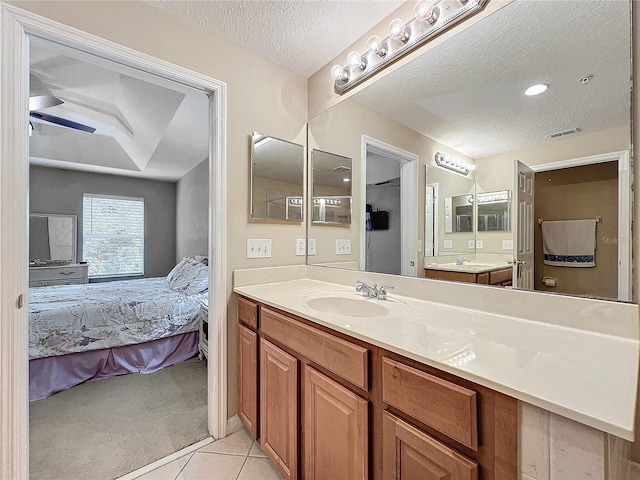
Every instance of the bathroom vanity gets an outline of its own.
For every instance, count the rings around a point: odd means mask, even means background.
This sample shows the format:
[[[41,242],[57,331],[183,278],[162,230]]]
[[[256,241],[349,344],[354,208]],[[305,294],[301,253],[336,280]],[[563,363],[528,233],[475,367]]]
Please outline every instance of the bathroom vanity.
[[[385,479],[447,477],[459,479],[532,479],[555,478],[549,471],[564,472],[575,478],[603,478],[625,459],[615,452],[616,438],[632,439],[638,368],[637,306],[586,299],[543,296],[546,301],[534,306],[532,293],[431,281],[425,294],[425,280],[375,275],[371,278],[360,272],[341,272],[338,283],[333,269],[300,266],[235,271],[234,290],[238,295],[238,326],[239,416],[284,478],[362,478]],[[355,291],[355,279],[385,283],[396,278],[395,289],[388,300],[365,299]]]
[[[512,285],[512,267],[484,267],[476,269],[469,268],[464,271],[464,267],[470,267],[467,265],[462,265],[460,269],[450,268],[444,268],[440,266],[430,266],[424,269],[425,273],[425,278],[431,279],[453,281],[499,286],[508,286]]]

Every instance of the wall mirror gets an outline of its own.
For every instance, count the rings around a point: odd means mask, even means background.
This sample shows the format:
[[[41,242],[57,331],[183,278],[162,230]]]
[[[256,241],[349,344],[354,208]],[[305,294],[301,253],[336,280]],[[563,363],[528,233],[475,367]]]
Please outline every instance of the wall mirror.
[[[426,225],[429,206],[425,196],[431,180],[422,175],[407,180],[401,175],[401,191],[408,185],[417,185],[414,199],[405,199],[413,220],[401,223],[404,237],[414,227],[416,248],[406,252],[402,244],[402,265],[396,271],[423,277],[436,256],[464,255],[465,266],[499,263],[508,269],[507,261],[513,259],[518,240],[517,189],[514,166],[515,159],[538,172],[549,170],[547,164],[569,165],[577,159],[591,158],[595,164],[605,157],[623,158],[631,148],[630,106],[631,46],[629,2],[571,1],[536,2],[515,0],[504,4],[488,3],[486,16],[395,70],[350,95],[309,121],[309,148],[337,152],[353,159],[352,222],[348,229],[308,227],[308,238],[316,240],[317,254],[308,256],[308,263],[367,270],[366,197],[364,181],[370,161],[364,138],[371,138],[396,150],[417,156],[418,172],[424,172],[423,165],[436,168],[435,153],[450,155],[476,166],[464,177],[475,186],[474,199],[486,194],[482,202],[475,201],[473,230],[465,240],[444,249],[445,235],[461,235],[452,216],[451,233],[446,232],[442,213],[437,212],[439,225]],[[586,216],[603,216],[597,231],[596,268],[602,265],[609,251],[630,251],[630,245],[610,241],[611,237],[631,238],[629,227],[600,212],[597,204]],[[617,299],[592,289],[593,279],[584,280],[587,268],[575,268],[566,280],[557,271],[550,273],[560,281],[550,292]],[[582,203],[563,198],[547,220],[584,218],[585,212],[571,212],[568,207]],[[627,196],[612,196],[621,217],[627,216],[631,202],[628,188],[618,190]],[[541,253],[537,217],[530,222],[535,233],[535,263]],[[542,273],[536,267],[530,288],[542,291]],[[351,249],[336,256],[335,241],[349,239]],[[511,192],[511,201],[483,201],[500,192]],[[539,95],[526,95],[525,90],[539,83],[548,89]],[[541,186],[553,176],[536,173],[535,185]],[[441,205],[459,193],[447,194],[437,193]],[[622,183],[631,173],[621,167],[618,181]],[[431,246],[426,234],[431,230],[438,240]],[[558,185],[557,192],[567,192],[575,186]],[[625,285],[616,275],[607,281]],[[613,234],[604,231],[605,225],[613,225]],[[406,263],[416,265],[413,271],[404,269]],[[441,180],[438,188],[446,188],[448,180]],[[629,299],[620,293],[618,300]]]
[[[52,264],[71,263],[76,263],[77,221],[76,215],[49,214],[29,214],[29,252],[30,266],[44,266]]]
[[[352,159],[332,153],[314,149],[311,154],[312,212],[312,224],[350,225],[352,204],[351,194],[352,172]]]
[[[274,220],[281,221],[302,222],[304,209],[303,194],[303,184],[305,159],[304,157],[304,146],[259,133],[253,132],[251,139],[251,218],[258,220]]]

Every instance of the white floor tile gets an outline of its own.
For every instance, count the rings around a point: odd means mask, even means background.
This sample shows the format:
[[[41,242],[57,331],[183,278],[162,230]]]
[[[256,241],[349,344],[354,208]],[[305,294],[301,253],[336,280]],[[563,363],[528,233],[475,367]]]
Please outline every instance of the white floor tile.
[[[262,449],[258,441],[254,441],[250,451],[249,454],[250,457],[255,457],[266,458],[266,455]]]
[[[249,457],[246,462],[237,480],[282,480],[282,478],[272,465],[268,459],[264,458]]]
[[[199,452],[216,453],[222,453],[246,456],[249,452],[253,443],[253,438],[243,429],[224,438],[216,441],[200,449]]]
[[[174,480],[186,464],[193,454],[192,452],[152,471],[137,478],[137,480]]]
[[[246,456],[195,452],[176,480],[236,480],[246,460]]]

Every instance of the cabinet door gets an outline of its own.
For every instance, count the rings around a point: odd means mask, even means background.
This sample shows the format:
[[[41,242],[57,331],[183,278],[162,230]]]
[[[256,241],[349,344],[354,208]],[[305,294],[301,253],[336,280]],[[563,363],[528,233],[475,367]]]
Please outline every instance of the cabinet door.
[[[304,480],[348,479],[352,480],[367,479],[369,469],[368,450],[368,402],[311,367],[305,365],[304,376]]]
[[[283,477],[288,480],[294,480],[298,478],[298,384],[298,370],[297,359],[262,338],[260,345],[261,356],[260,369],[260,432],[262,448],[279,470]]]
[[[383,415],[383,480],[478,480],[478,464],[405,422],[385,411]]]
[[[258,438],[258,338],[258,334],[239,324],[238,330],[238,416],[244,424],[249,432],[254,438]]]

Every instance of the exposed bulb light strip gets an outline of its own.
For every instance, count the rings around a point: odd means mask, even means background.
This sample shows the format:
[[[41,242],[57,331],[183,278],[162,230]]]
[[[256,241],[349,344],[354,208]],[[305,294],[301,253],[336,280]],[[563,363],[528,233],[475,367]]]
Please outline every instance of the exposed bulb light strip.
[[[437,152],[435,155],[435,161],[437,165],[450,170],[454,171],[463,175],[468,175],[469,172],[475,169],[475,165],[471,163],[453,156]]]
[[[334,88],[337,93],[342,94],[362,82],[404,55],[426,43],[429,39],[482,10],[489,0],[418,0],[415,9],[415,16],[409,21],[405,23],[400,19],[395,19],[390,23],[388,35],[381,39],[374,35],[367,40],[367,50],[360,55],[356,50],[349,53],[346,66],[334,65],[331,69],[331,75],[334,81]]]

